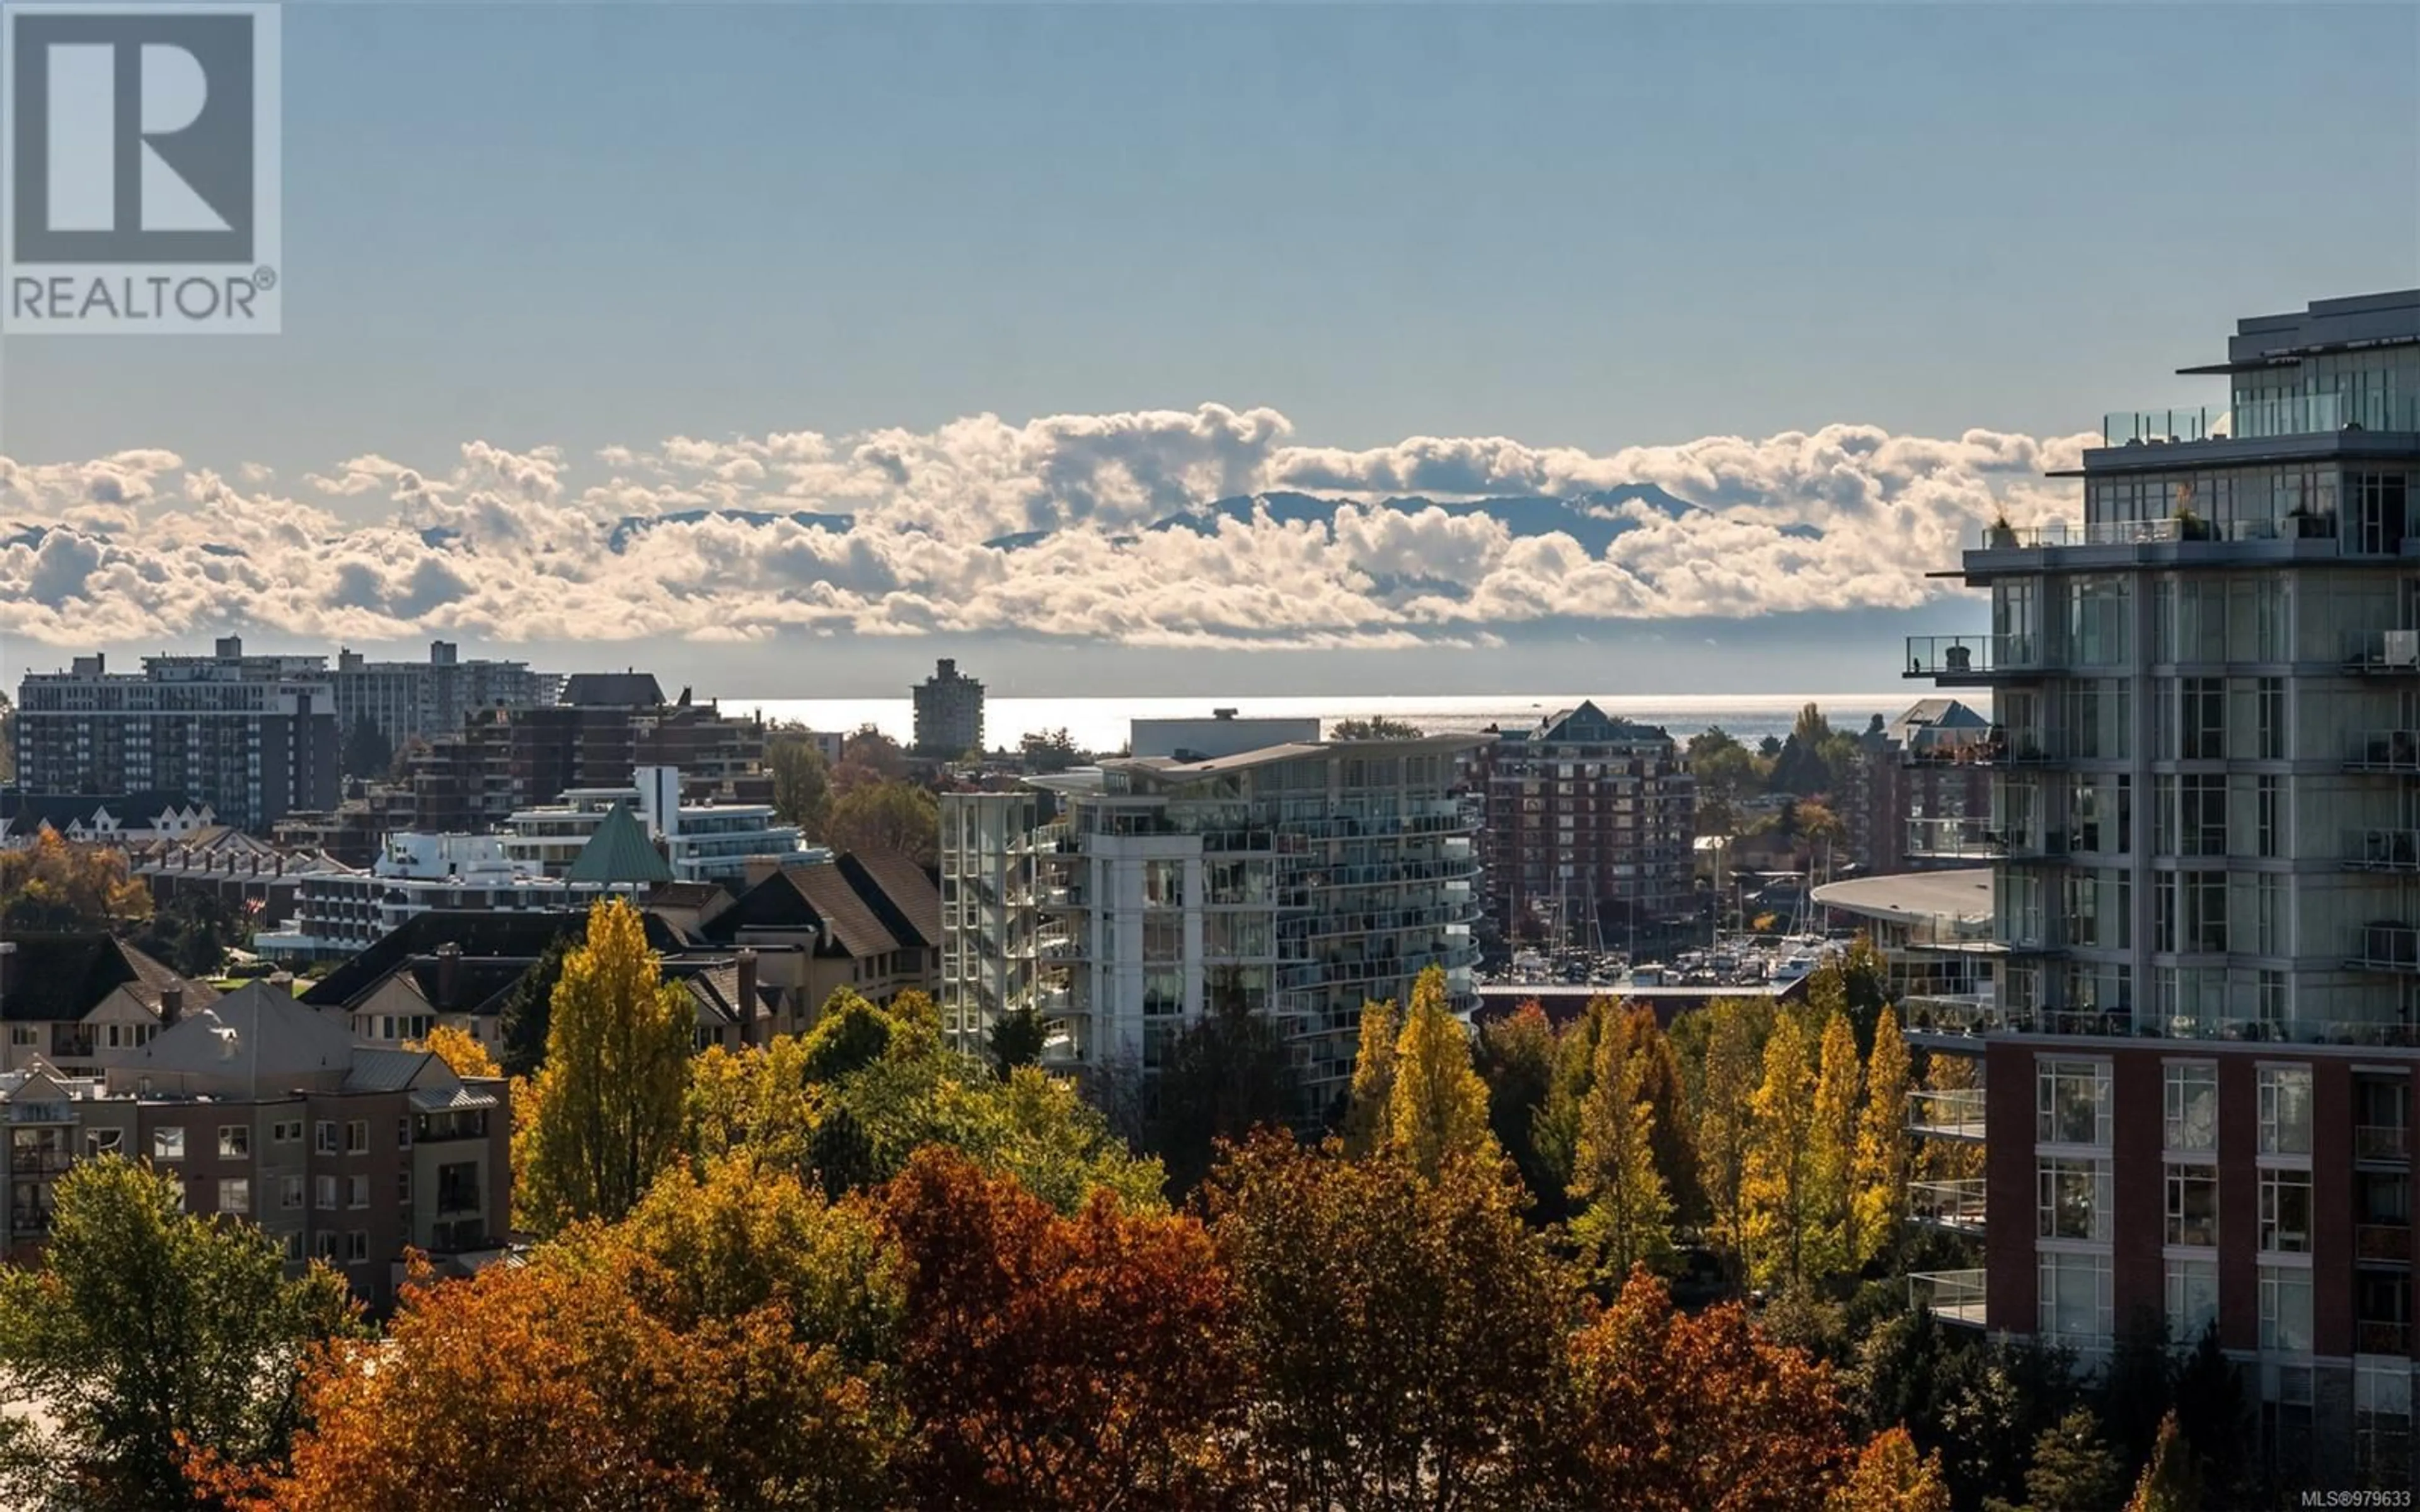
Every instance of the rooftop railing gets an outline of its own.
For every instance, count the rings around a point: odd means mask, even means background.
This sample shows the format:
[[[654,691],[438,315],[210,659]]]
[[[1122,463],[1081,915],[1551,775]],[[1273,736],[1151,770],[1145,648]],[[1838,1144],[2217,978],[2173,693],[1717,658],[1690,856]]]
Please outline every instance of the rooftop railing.
[[[2104,447],[2175,444],[2232,439],[2272,439],[2354,430],[2420,431],[2420,397],[2328,393],[2291,395],[2228,406],[2104,413],[2102,429]]]
[[[1906,640],[1906,677],[1949,678],[2033,670],[2040,666],[2039,638],[2029,634],[1938,636],[1909,637]]]
[[[1943,1322],[1980,1328],[1985,1326],[1985,1271],[1975,1269],[1910,1273],[1907,1278],[1910,1307],[1929,1310]]]
[[[2077,523],[2055,521],[2026,527],[1994,525],[1984,527],[1978,538],[1978,550],[2032,550],[2086,547],[2138,546],[2177,542],[2234,542],[2335,538],[2338,536],[2337,518],[2333,513],[2315,513],[2257,519],[2216,520],[2171,516],[2149,520],[2118,520]]]

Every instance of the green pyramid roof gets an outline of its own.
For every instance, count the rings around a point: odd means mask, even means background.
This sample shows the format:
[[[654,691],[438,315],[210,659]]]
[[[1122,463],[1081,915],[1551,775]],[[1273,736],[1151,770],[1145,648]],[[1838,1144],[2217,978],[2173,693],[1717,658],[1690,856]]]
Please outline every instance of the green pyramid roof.
[[[566,875],[572,882],[612,885],[651,884],[674,881],[672,870],[627,807],[617,802],[604,816]]]

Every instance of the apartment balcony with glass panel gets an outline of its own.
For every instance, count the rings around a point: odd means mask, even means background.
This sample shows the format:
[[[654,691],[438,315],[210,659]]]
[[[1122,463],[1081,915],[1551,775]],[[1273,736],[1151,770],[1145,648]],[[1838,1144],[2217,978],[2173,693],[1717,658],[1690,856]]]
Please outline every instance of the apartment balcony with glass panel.
[[[1978,1088],[1918,1089],[1908,1092],[1908,1131],[1917,1135],[1977,1143],[1986,1138],[1986,1089]]]
[[[2420,775],[2420,731],[2398,729],[2358,732],[2350,738],[2344,766],[2347,772]]]
[[[1947,686],[1984,686],[1997,680],[2030,679],[2050,670],[2040,636],[2028,633],[1994,635],[1936,636],[1907,637],[1904,677],[1930,680]]]
[[[2397,828],[2367,828],[2344,830],[2341,844],[2342,862],[2348,871],[2397,872],[2420,872],[2420,830]]]
[[[1908,856],[1921,858],[1990,860],[2009,855],[2007,841],[1985,818],[1962,817],[1920,817],[1908,820],[1906,848]]]
[[[1985,1180],[1979,1178],[1948,1180],[1910,1182],[1908,1220],[1920,1226],[1978,1239],[1985,1233]]]
[[[1985,1270],[1972,1269],[1911,1273],[1907,1278],[1910,1308],[1928,1310],[1943,1323],[1977,1328],[1986,1327],[1985,1296]]]

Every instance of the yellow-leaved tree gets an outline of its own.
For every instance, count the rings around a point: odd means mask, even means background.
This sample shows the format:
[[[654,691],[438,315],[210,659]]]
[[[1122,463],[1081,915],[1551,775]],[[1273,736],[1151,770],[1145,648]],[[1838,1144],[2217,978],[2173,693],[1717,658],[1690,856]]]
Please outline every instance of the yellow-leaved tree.
[[[438,1023],[424,1041],[407,1041],[403,1048],[433,1053],[460,1077],[498,1077],[503,1074],[500,1067],[488,1051],[471,1033],[454,1026]]]
[[[659,1171],[681,1151],[683,1103],[696,1010],[684,991],[661,981],[658,960],[647,945],[642,916],[630,903],[617,898],[597,903],[590,913],[585,943],[567,955],[552,1000],[546,1059],[534,1083],[522,1180],[528,1184],[527,1214],[543,1229],[583,1219],[620,1220],[642,1197]]]
[[[1487,1088],[1471,1064],[1468,1032],[1450,1011],[1443,969],[1431,965],[1416,980],[1410,1010],[1396,1043],[1388,1120],[1391,1144],[1425,1176],[1433,1176],[1450,1159],[1493,1151],[1496,1144],[1489,1126]]]
[[[1854,1173],[1857,1251],[1853,1257],[1860,1265],[1895,1245],[1907,1213],[1912,1152],[1906,1124],[1911,1059],[1893,1011],[1885,1006],[1880,1012],[1866,1074],[1866,1102],[1861,1119]]]
[[[1807,1231],[1809,1269],[1821,1274],[1852,1269],[1860,1250],[1853,1197],[1859,1103],[1863,1073],[1854,1036],[1846,1012],[1835,1011],[1823,1021],[1807,1159]]]
[[[1396,1039],[1400,1027],[1396,1006],[1391,1000],[1365,1002],[1344,1128],[1346,1150],[1357,1157],[1370,1154],[1388,1142],[1395,1072]]]
[[[1669,1253],[1672,1203],[1655,1157],[1655,1112],[1644,1090],[1649,1059],[1637,1016],[1617,1011],[1606,1015],[1595,1050],[1592,1082],[1582,1102],[1572,1196],[1589,1206],[1574,1227],[1596,1251],[1604,1273],[1617,1281],[1625,1280],[1635,1263],[1662,1261]]]
[[[1749,1103],[1754,1123],[1748,1146],[1744,1198],[1756,1278],[1761,1283],[1797,1282],[1807,1273],[1815,1072],[1807,1034],[1795,1014],[1780,1013],[1765,1046],[1762,1080]]]
[[[1750,1154],[1754,1126],[1749,1103],[1757,1087],[1756,1054],[1748,1008],[1737,999],[1722,999],[1706,1010],[1714,1018],[1705,1054],[1697,1126],[1699,1168],[1717,1244],[1730,1256],[1734,1276],[1745,1273],[1751,1244],[1748,1196]]]

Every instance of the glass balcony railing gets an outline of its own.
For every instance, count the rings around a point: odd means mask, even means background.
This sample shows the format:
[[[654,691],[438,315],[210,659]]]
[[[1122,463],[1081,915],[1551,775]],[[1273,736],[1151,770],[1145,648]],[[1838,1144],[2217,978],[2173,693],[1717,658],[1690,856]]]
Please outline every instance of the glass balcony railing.
[[[1921,1089],[1909,1091],[1908,1129],[1913,1133],[1949,1138],[1978,1140],[1984,1138],[1987,1104],[1985,1090],[1979,1088]]]
[[[2145,520],[2109,520],[2076,523],[2058,521],[2025,527],[1993,525],[1983,528],[1977,548],[1984,550],[2033,550],[2085,547],[2137,546],[2181,541],[2230,542],[2335,538],[2339,534],[2337,517],[2334,513],[2314,513],[2268,518],[2222,521],[2169,517]]]
[[[2041,665],[2040,638],[2030,634],[1909,637],[1906,640],[1906,676],[1913,678],[1951,678],[2035,670]]]
[[[2284,396],[2230,406],[2105,413],[2102,424],[2104,447],[2175,444],[2228,439],[2271,439],[2353,430],[2420,431],[2420,397],[2397,397],[2380,393],[2350,394],[2331,393]]]
[[[2381,1224],[2356,1224],[2354,1231],[2355,1259],[2409,1264],[2412,1256],[2412,1232],[2408,1223]]]
[[[2344,831],[2341,855],[2347,870],[2404,872],[2420,871],[2420,830],[2405,829],[2371,828]]]
[[[2389,972],[2420,972],[2420,930],[2404,923],[2381,921],[2355,929],[2348,964],[2354,969]]]
[[[1906,853],[1914,857],[1990,859],[2009,855],[2008,838],[1992,827],[1989,819],[1970,817],[1916,818],[1908,821]]]
[[[1912,1222],[1978,1237],[1985,1228],[1985,1180],[1979,1178],[1941,1181],[1916,1181],[1910,1183],[1908,1217]]]
[[[2407,730],[2361,731],[2350,739],[2345,767],[2352,771],[2410,773],[2420,774],[2420,731]]]
[[[1929,1310],[1942,1322],[1976,1327],[1985,1327],[1985,1271],[1977,1269],[1912,1273],[1907,1277],[1910,1307]]]
[[[2355,1128],[2355,1156],[2361,1160],[2394,1162],[2409,1161],[2410,1129],[2403,1124],[2362,1124]]]

